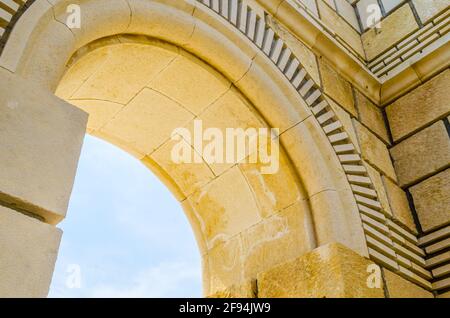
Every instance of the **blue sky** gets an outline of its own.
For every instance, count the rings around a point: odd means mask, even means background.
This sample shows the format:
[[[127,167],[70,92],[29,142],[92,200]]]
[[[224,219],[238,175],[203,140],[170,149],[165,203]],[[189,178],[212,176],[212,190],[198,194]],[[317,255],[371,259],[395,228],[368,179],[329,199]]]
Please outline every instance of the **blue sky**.
[[[81,155],[74,187],[66,219],[57,226],[64,231],[51,287],[49,297],[201,297],[201,269],[199,252],[190,226],[179,204],[163,184],[145,167],[137,160],[118,148],[94,137],[86,136]],[[79,269],[81,288],[69,288],[73,280],[74,268]]]

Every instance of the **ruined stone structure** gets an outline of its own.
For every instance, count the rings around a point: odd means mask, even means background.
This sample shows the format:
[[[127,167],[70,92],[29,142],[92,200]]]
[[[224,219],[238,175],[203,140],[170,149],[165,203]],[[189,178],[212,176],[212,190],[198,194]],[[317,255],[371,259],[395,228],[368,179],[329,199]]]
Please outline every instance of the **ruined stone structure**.
[[[65,217],[83,137],[86,132],[108,141],[129,152],[161,178],[182,205],[195,233],[203,262],[204,296],[229,297],[449,297],[450,281],[450,143],[449,0],[34,0],[0,0],[0,296],[46,297],[62,233],[56,226]],[[189,125],[196,118],[210,127],[278,127],[281,149],[279,173],[262,175],[257,164],[174,164],[170,159],[172,129]],[[379,27],[368,27],[367,5],[379,3],[383,17]],[[81,15],[80,29],[67,26],[70,4],[79,4]],[[381,286],[369,285],[373,264],[380,266]]]

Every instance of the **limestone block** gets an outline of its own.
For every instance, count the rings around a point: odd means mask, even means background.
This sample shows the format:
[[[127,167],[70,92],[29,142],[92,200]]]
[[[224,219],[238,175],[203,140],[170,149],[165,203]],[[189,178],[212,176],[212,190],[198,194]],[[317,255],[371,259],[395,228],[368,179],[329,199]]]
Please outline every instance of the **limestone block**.
[[[111,47],[107,46],[105,47],[98,48],[84,55],[80,58],[70,64],[70,68],[66,72],[60,82],[56,90],[55,95],[63,99],[70,99],[75,92],[95,73],[100,69],[111,53]]]
[[[241,274],[242,270],[242,244],[241,237],[237,235],[228,240],[221,242],[208,251],[206,255],[208,267],[209,283],[208,294],[214,294],[224,290],[234,285],[240,285],[245,281]]]
[[[49,223],[56,224],[64,218],[72,188],[81,147],[85,132],[87,117],[86,113],[63,101],[46,91],[23,79],[0,68],[0,139],[0,166],[0,200],[15,207],[41,216]]]
[[[300,173],[300,177],[310,198],[316,231],[319,243],[326,244],[332,242],[341,242],[357,251],[363,255],[367,252],[367,248],[362,228],[360,216],[356,203],[346,176],[341,165],[328,140],[324,138],[323,133],[316,119],[311,117],[281,135],[281,140],[286,149],[292,150],[291,160]]]
[[[368,60],[371,60],[388,48],[405,37],[409,34],[419,28],[409,4],[405,4],[381,21],[381,31],[374,28],[370,29],[364,33],[361,37]]]
[[[357,120],[353,120],[354,124],[357,134],[362,153],[362,157],[368,162],[375,166],[392,179],[396,180],[396,173],[395,173],[387,146],[378,138],[365,127],[358,122]]]
[[[188,198],[197,217],[203,225],[203,231],[209,248],[236,235],[245,229],[259,222],[261,219],[260,213],[252,192],[239,168],[235,166],[196,192]]]
[[[360,30],[359,25],[354,7],[346,0],[337,0],[336,3],[337,10],[340,15],[350,24],[358,31]]]
[[[389,142],[389,138],[386,126],[381,109],[374,104],[362,94],[359,91],[355,90],[356,102],[358,110],[359,116],[359,120],[384,141],[388,143]]]
[[[36,84],[52,91],[55,91],[60,79],[66,70],[66,64],[71,56],[74,52],[75,40],[71,30],[61,23],[53,19],[45,23],[41,27],[37,27],[33,32],[33,36],[29,39],[26,47],[22,54],[23,54],[22,60],[18,65],[15,73],[23,77],[32,81]]]
[[[175,128],[182,127],[195,117],[181,105],[164,95],[148,88],[145,88],[125,107],[109,122],[100,131],[119,137],[130,144],[135,145],[137,149],[146,154],[153,152],[157,147],[161,145],[170,138],[172,132]]]
[[[450,72],[448,69],[406,95],[397,100],[386,108],[387,115],[394,140],[397,140],[425,126],[436,119],[446,117],[450,112],[450,90],[447,88],[450,87]]]
[[[59,246],[61,235],[61,230],[15,211],[0,206],[0,297],[47,297]]]
[[[174,59],[178,56],[178,49],[170,45],[153,43],[150,45],[145,45],[133,43],[126,43],[128,44],[115,45],[104,48],[108,53],[104,60],[88,58],[91,53],[81,58],[77,64],[88,64],[77,72],[72,71],[65,77],[83,77],[84,73],[83,70],[90,67],[96,70],[77,90],[71,97],[71,99],[92,99],[103,100],[123,104],[127,103]],[[95,66],[99,61],[101,66]]]
[[[298,39],[289,31],[278,21],[269,15],[267,17],[267,21],[268,25],[272,27],[276,34],[278,34],[285,42],[287,46],[291,49],[293,54],[300,62],[307,72],[317,84],[321,83],[316,55]]]
[[[47,1],[36,1],[22,15],[20,20],[16,23],[9,36],[8,43],[5,47],[0,57],[0,65],[8,69],[14,73],[23,53],[28,43],[35,35],[36,27],[40,22],[44,24],[54,19],[53,18],[53,13],[51,10],[51,4]],[[42,26],[38,27],[42,29]]]
[[[261,169],[267,165],[260,163],[240,163],[239,167],[245,177],[253,192],[263,217],[267,217],[292,205],[298,201],[308,198],[302,186],[284,151],[280,148],[279,167],[278,173],[270,174],[262,174]]]
[[[72,105],[76,106],[84,111],[89,114],[87,126],[88,133],[96,130],[98,130],[109,122],[125,105],[117,103],[106,101],[91,99],[93,100],[86,100],[68,100]]]
[[[424,231],[429,231],[442,225],[450,222],[450,169],[446,169],[446,170],[410,188],[419,220]]]
[[[202,126],[204,130],[211,128],[218,129],[226,136],[226,130],[230,128],[247,130],[248,129],[253,129],[266,128],[268,126],[258,113],[253,105],[234,87],[233,87],[216,100],[196,119],[202,119]],[[209,165],[216,176],[219,176],[235,164],[235,162],[228,163],[224,161],[211,163]],[[200,153],[204,152],[193,142],[193,147]],[[195,125],[191,123],[186,127],[192,131]],[[242,159],[235,156],[235,159],[240,161]]]
[[[130,23],[131,9],[127,2],[123,1],[97,0],[48,0],[53,5],[52,9],[56,20],[70,30],[77,42],[77,47],[81,47],[90,42],[98,39],[104,37],[117,34],[126,33]],[[70,23],[72,12],[70,5],[76,5],[80,6],[81,20],[80,27],[71,27]]]
[[[417,231],[406,194],[403,190],[390,180],[383,176],[382,178],[387,194],[391,208],[392,214],[394,219],[399,221],[406,226],[415,233],[417,233]]]
[[[317,245],[320,246],[335,242],[345,245],[360,254],[366,256],[368,252],[359,211],[357,207],[353,192],[351,190],[331,191],[322,192],[312,196],[310,200],[314,207],[313,212],[314,223],[317,240]],[[343,205],[342,211],[337,210],[338,203]]]
[[[280,76],[280,71],[273,63],[268,61],[268,57],[264,53],[260,53],[254,58],[253,63],[245,74],[235,85],[241,91],[243,95],[248,97],[251,103],[256,106],[264,119],[266,120],[270,127],[278,127],[281,133],[299,123],[311,115],[311,111],[305,101],[287,80],[285,76]]]
[[[353,49],[356,53],[362,57],[365,57],[364,50],[361,41],[359,33],[354,29],[341,17],[332,9],[321,0],[318,0],[318,4],[321,20],[342,39],[344,40],[349,47]]]
[[[241,233],[242,243],[242,252],[243,268],[242,275],[246,278],[255,278],[258,273],[264,271],[284,262],[289,259],[293,259],[303,254],[312,250],[315,246],[315,239],[312,219],[309,207],[307,201],[300,201],[263,220],[259,223],[246,230]]]
[[[425,0],[414,0],[412,1],[422,23],[425,23],[432,19],[433,17],[441,12],[442,12],[450,5],[448,1],[449,0],[435,0],[431,1]]]
[[[155,151],[151,156],[154,161],[164,169],[167,174],[174,180],[183,192],[184,196],[188,196],[199,189],[215,177],[210,167],[205,162],[199,163],[178,163],[173,160],[172,155],[172,151],[177,143],[181,143],[185,144],[185,147],[193,147],[184,140],[177,141],[173,140],[169,140]],[[195,150],[191,148],[192,153],[193,155]]]
[[[360,153],[360,149],[355,129],[353,125],[352,118],[348,112],[347,112],[340,106],[332,100],[332,99],[325,95],[325,99],[326,99],[333,110],[337,117],[341,122],[343,126],[346,133],[348,134],[351,141]]]
[[[423,130],[402,142],[391,149],[391,154],[393,158],[396,171],[398,176],[399,184],[401,187],[406,186],[438,171],[447,166],[450,161],[450,142],[444,122],[440,121]]]
[[[356,111],[353,100],[353,95],[351,85],[340,75],[331,66],[328,61],[322,58],[319,61],[321,77],[322,77],[323,85],[326,94],[330,96],[339,104],[345,109],[356,117]]]
[[[374,263],[340,244],[333,243],[320,247],[292,261],[289,261],[274,268],[259,274],[257,279],[258,285],[258,298],[265,298],[287,297],[310,298],[333,298],[342,297],[361,298],[365,297],[376,298],[384,298],[384,293],[382,283],[380,284],[380,288],[369,288],[367,283],[370,273],[368,272],[369,266]]]
[[[392,215],[392,213],[387,195],[386,190],[384,186],[382,178],[380,173],[370,165],[368,163],[364,162],[364,166],[366,167],[368,174],[376,191],[378,196],[378,200],[379,200],[383,208],[388,214]]]
[[[199,115],[204,109],[210,105],[230,88],[231,83],[209,66],[202,62],[198,59],[187,53],[181,50],[181,54],[157,76],[150,82],[149,86],[167,96],[169,96],[195,114]]]
[[[241,284],[237,285],[232,285],[232,286],[208,296],[208,298],[257,298],[257,287],[256,280],[248,280]]]
[[[388,270],[383,269],[384,277],[387,291],[390,298],[434,298],[433,294],[430,292],[407,280]]]

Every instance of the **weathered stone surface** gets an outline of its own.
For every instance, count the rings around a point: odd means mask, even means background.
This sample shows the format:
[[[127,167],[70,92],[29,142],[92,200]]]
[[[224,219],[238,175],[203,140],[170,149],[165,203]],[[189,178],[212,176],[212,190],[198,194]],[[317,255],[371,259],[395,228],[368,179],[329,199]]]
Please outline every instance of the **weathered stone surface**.
[[[383,270],[387,291],[390,298],[434,298],[432,293],[405,279],[395,274],[388,270],[384,269]]]
[[[389,202],[384,185],[382,179],[381,174],[369,164],[365,162],[364,161],[364,166],[366,167],[368,174],[376,191],[378,195],[378,199],[380,202],[384,210],[388,213],[392,215],[392,213]]]
[[[359,116],[360,121],[381,138],[386,142],[389,142],[389,138],[387,130],[381,109],[374,104],[362,94],[359,91],[355,90],[356,100]]]
[[[428,231],[440,226],[446,223],[450,222],[450,169],[446,169],[446,170],[414,186],[410,188],[411,193],[413,197],[416,210],[423,230]]]
[[[242,258],[244,267],[242,273],[245,278],[255,278],[259,272],[269,269],[279,264],[283,263],[288,259],[293,259],[313,249],[315,245],[315,238],[312,217],[309,211],[308,202],[306,201],[300,201],[269,217],[241,233],[242,243]]]
[[[436,15],[441,12],[445,10],[450,4],[449,4],[448,0],[435,0],[431,1],[427,0],[414,0],[412,1],[414,5],[422,23],[426,23]]]
[[[127,143],[135,145],[137,149],[146,154],[150,154],[167,140],[175,128],[182,127],[194,118],[194,114],[188,111],[180,104],[174,101],[170,98],[158,92],[145,87],[133,98],[131,102],[118,113],[113,119],[103,126],[100,131],[120,138]],[[158,125],[151,124],[149,123],[158,123]]]
[[[382,141],[356,120],[353,120],[356,130],[358,138],[362,153],[362,157],[367,161],[375,166],[392,179],[396,180],[396,174],[393,167],[388,148]]]
[[[230,287],[223,290],[217,292],[207,297],[210,298],[256,298],[257,296],[257,287],[256,280],[249,280],[239,285],[233,285]]]
[[[450,112],[450,90],[447,88],[450,87],[450,70],[445,71],[396,101],[387,107],[386,111],[392,134],[394,140],[398,140],[437,119],[447,116]]]
[[[204,109],[210,105],[230,88],[231,83],[227,80],[219,73],[206,64],[202,62],[197,58],[181,50],[181,54],[150,82],[149,86],[167,96],[169,96],[195,114],[199,115]],[[187,78],[191,78],[196,80],[187,80]]]
[[[268,23],[285,42],[288,47],[292,50],[292,52],[301,63],[307,72],[318,85],[321,82],[319,74],[319,70],[316,55],[307,47],[275,19],[274,19],[270,14],[267,18]]]
[[[359,33],[354,29],[341,17],[337,13],[321,0],[318,0],[318,4],[321,20],[342,39],[343,39],[345,43],[359,55],[363,58],[365,56]]]
[[[356,132],[354,127],[353,124],[352,118],[349,113],[344,110],[343,108],[333,101],[330,97],[326,96],[325,97],[326,99],[336,115],[342,124],[346,133],[348,134],[351,141],[355,146],[360,153],[360,149],[358,139],[356,135]]]
[[[406,226],[413,232],[417,233],[417,231],[406,194],[403,190],[390,180],[384,176],[382,177],[391,208],[393,218],[399,221]]]
[[[81,146],[85,133],[87,114],[54,96],[50,92],[40,88],[27,81],[0,68],[0,138],[1,142],[0,161],[1,165],[0,174],[0,200],[41,216],[49,223],[55,224],[62,220],[65,216],[72,187]]]
[[[208,182],[215,178],[215,176],[206,162],[196,163],[185,163],[181,164],[174,161],[172,157],[172,151],[177,144],[183,144],[186,148],[190,148],[193,155],[195,151],[192,146],[184,140],[175,141],[173,140],[169,140],[155,151],[150,157],[175,181],[183,193],[186,197],[198,190]]]
[[[325,92],[350,113],[356,116],[356,110],[354,106],[352,89],[350,84],[337,73],[325,59],[320,59],[319,62],[321,75]]]
[[[239,164],[239,167],[247,181],[254,195],[259,207],[262,216],[267,217],[288,207],[301,200],[306,199],[307,195],[300,185],[301,184],[294,171],[288,164],[288,159],[285,153],[280,150],[279,163],[279,168],[277,172],[273,174],[261,174],[262,169],[265,165],[260,162],[256,163],[252,163],[244,162]]]
[[[259,274],[257,279],[258,285],[258,298],[295,297],[303,298],[315,297],[319,298],[352,297],[356,298],[363,297],[375,297],[380,298],[384,297],[383,287],[379,288],[368,288],[367,281],[369,276],[368,266],[374,263],[340,244],[332,243],[320,247],[294,260],[289,261],[270,270]]]
[[[235,166],[196,192],[188,198],[197,216],[204,225],[203,231],[209,248],[238,234],[243,230],[257,223],[261,220],[261,215],[253,194],[245,178],[239,168]]]
[[[400,186],[406,186],[438,171],[447,166],[450,161],[450,141],[444,122],[440,121],[423,130],[411,137],[403,141],[391,149],[391,154],[393,158]]]
[[[46,297],[48,293],[61,237],[61,230],[15,211],[0,206],[0,297]]]
[[[406,4],[381,21],[381,30],[378,31],[374,28],[368,30],[361,37],[368,60],[371,60],[395,43],[399,41],[418,28],[418,25],[409,4]]]

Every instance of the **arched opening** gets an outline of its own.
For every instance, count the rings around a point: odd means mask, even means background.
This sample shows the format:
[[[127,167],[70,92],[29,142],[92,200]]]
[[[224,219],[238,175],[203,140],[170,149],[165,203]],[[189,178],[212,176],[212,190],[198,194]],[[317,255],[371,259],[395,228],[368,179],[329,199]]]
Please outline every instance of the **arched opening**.
[[[68,211],[68,217],[58,225],[64,232],[61,243],[48,297],[202,297],[201,279],[201,260],[192,231],[178,203],[168,189],[149,170],[133,157],[116,147],[97,138],[87,135],[84,141]]]
[[[302,79],[305,92],[302,96],[273,60],[243,33],[208,7],[197,1],[150,1],[130,0],[126,2],[80,1],[84,22],[80,30],[70,30],[64,23],[67,1],[57,1],[55,6],[33,7],[32,22],[38,25],[30,31],[26,23],[15,27],[16,46],[6,47],[2,57],[4,64],[19,76],[46,90],[51,91],[90,113],[88,132],[109,141],[134,155],[158,175],[178,198],[193,228],[202,257],[204,294],[208,295],[233,285],[238,285],[255,278],[258,273],[327,243],[340,242],[363,255],[368,255],[358,209],[353,194],[342,166],[327,136],[308,106],[319,97],[310,90],[315,83],[305,75]],[[225,128],[279,128],[280,152],[279,171],[272,175],[262,175],[259,164],[210,164],[206,163],[173,165],[170,160],[170,134],[175,128],[189,126],[198,117],[210,127]],[[334,132],[342,126],[334,125]]]
[[[185,127],[195,135],[194,122],[201,120],[203,128],[216,128],[224,132],[228,128],[244,129],[269,127],[266,122],[246,97],[228,80],[209,65],[179,47],[150,38],[130,36],[117,36],[99,40],[75,54],[56,91],[56,95],[89,113],[87,132],[119,146],[132,154],[162,178],[182,205],[194,229],[203,259],[203,270],[206,295],[252,278],[262,269],[310,250],[314,239],[306,196],[285,152],[281,151],[278,173],[263,175],[260,170],[262,163],[209,163],[203,158],[201,162],[185,163],[174,163],[172,151],[178,142],[170,137],[177,128]],[[290,249],[277,254],[270,250],[273,244],[286,244]],[[204,155],[193,141],[182,140],[196,153]]]

